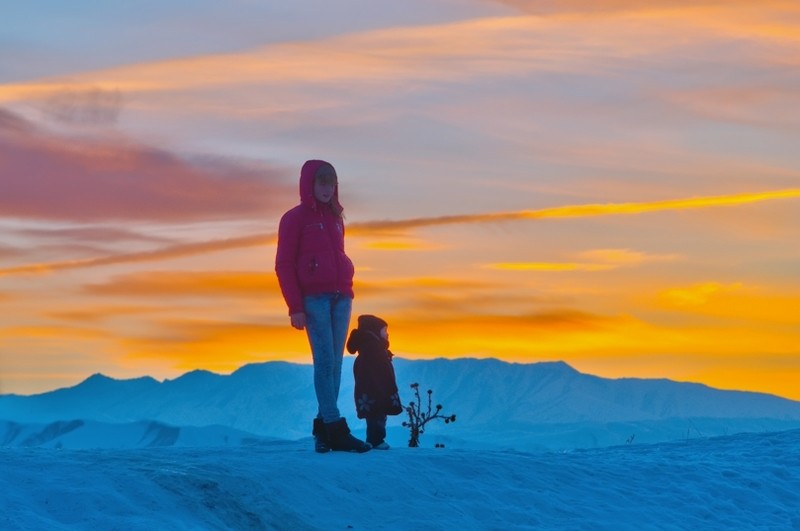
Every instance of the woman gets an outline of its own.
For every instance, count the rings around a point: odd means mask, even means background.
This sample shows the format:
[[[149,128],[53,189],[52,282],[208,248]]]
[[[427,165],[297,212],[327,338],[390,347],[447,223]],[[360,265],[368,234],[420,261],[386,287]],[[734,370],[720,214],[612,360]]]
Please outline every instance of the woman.
[[[349,326],[352,305],[354,268],[344,249],[344,236],[343,209],[338,199],[338,185],[336,171],[330,163],[320,160],[309,160],[302,166],[299,185],[301,202],[282,216],[279,227],[275,269],[284,299],[288,307],[291,325],[298,330],[306,330],[313,357],[315,391],[318,403],[318,412],[313,424],[316,452],[326,452],[330,450],[364,452],[370,449],[370,445],[352,436],[345,420],[339,413],[338,402],[344,346]]]

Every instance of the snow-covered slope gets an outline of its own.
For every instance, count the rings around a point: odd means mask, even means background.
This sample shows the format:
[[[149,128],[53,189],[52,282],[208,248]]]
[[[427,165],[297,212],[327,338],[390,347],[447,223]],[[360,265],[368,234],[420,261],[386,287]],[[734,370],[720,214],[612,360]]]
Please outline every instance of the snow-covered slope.
[[[318,530],[476,529],[535,530],[589,529],[602,531],[800,529],[800,430],[778,433],[750,434],[649,445],[633,445],[559,453],[532,453],[401,447],[362,454],[315,454],[307,441],[268,443],[256,446],[85,451],[0,447],[0,528],[9,531],[37,529],[60,530],[133,529]]]
[[[94,421],[72,420],[68,421],[57,421],[47,424],[23,424],[5,421],[0,421],[0,446],[37,447],[64,449],[136,448],[175,446],[233,446],[266,443],[270,438],[257,436],[222,426],[195,427],[191,426],[177,427],[153,421],[140,421],[123,424],[113,424]]]

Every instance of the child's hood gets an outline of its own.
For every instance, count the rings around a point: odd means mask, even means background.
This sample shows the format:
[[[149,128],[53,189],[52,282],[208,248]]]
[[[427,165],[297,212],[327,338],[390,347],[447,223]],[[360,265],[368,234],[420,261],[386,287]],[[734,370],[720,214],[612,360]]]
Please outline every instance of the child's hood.
[[[356,352],[365,353],[366,350],[370,350],[369,347],[384,349],[388,349],[389,342],[373,332],[369,330],[356,328],[351,331],[346,344],[347,351],[351,354],[355,354]]]
[[[301,203],[316,209],[317,207],[317,201],[314,195],[314,182],[318,172],[329,172],[336,176],[336,171],[332,164],[326,161],[313,159],[305,162],[301,169],[299,184],[299,190]],[[334,190],[331,201],[338,210],[341,210],[338,197],[338,183]]]

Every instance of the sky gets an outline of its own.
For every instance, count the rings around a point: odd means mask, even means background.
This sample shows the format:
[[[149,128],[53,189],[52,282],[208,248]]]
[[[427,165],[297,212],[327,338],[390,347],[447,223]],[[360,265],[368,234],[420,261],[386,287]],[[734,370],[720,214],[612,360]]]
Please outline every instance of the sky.
[[[532,453],[396,447],[386,451],[373,450],[363,454],[340,453],[315,454],[308,441],[278,442],[239,447],[83,451],[28,449],[0,449],[0,521],[8,531],[28,529],[276,529],[299,530],[330,529],[543,529],[639,530],[644,529],[796,529],[800,524],[800,463],[796,450],[800,444],[800,430],[773,433],[744,434],[653,445],[625,445],[593,450],[559,453]]]
[[[608,377],[670,378],[723,388],[769,392],[800,401],[800,173],[800,64],[800,7],[796,2],[613,0],[600,4],[583,0],[410,0],[401,4],[374,0],[263,2],[257,0],[137,2],[136,6],[83,0],[20,3],[5,9],[0,32],[0,393],[32,394],[74,384],[97,372],[120,378],[148,375],[167,379],[197,368],[227,373],[247,363],[276,360],[311,363],[305,335],[291,328],[273,271],[277,225],[283,212],[298,203],[299,168],[306,159],[328,159],[337,169],[347,225],[347,251],[356,265],[354,314],[374,313],[389,321],[393,352],[406,358],[469,357],[525,362],[563,360],[581,371]]]

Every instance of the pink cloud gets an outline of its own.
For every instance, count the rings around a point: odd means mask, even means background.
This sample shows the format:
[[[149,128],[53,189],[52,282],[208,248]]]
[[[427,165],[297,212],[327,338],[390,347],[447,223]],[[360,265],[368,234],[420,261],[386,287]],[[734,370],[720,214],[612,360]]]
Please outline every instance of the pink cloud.
[[[24,255],[23,251],[15,247],[0,244],[0,259],[5,259],[15,257],[20,257]]]
[[[45,134],[12,113],[0,109],[0,211],[5,217],[86,222],[113,220],[132,220],[169,222],[258,217],[273,215],[296,200],[296,178],[286,168],[273,168],[259,163],[222,159],[188,160],[168,151],[118,138],[89,139],[61,138]]]

